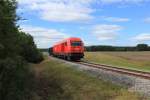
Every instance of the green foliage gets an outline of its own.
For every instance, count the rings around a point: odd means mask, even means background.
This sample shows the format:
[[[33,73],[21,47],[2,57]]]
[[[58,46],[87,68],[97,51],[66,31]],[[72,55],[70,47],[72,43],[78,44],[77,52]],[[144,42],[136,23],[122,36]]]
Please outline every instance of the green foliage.
[[[35,44],[32,36],[28,34],[23,33],[25,32],[20,32],[19,35],[18,41],[20,41],[19,44],[21,57],[22,55],[25,59],[26,60],[29,62],[33,63],[37,63],[42,61],[43,59],[43,55],[42,54],[37,48]]]
[[[140,51],[148,51],[148,45],[146,44],[138,44],[136,47],[137,50]]]
[[[30,92],[32,91],[32,83],[34,77],[30,71],[29,65],[27,64],[28,62],[37,63],[43,60],[43,56],[36,47],[36,46],[33,40],[32,36],[29,35],[22,32],[19,32],[18,26],[16,24],[18,18],[16,14],[16,10],[17,6],[16,0],[0,0],[0,100],[30,100],[31,96]]]
[[[16,12],[17,4],[15,0],[1,0],[0,3],[0,59],[5,59],[7,57],[14,57],[12,56],[18,55],[23,56],[28,62],[37,63],[43,60],[43,56],[42,55],[37,48],[31,35],[27,34],[23,33],[25,32],[19,32],[18,27],[17,25],[16,27],[16,22],[18,18],[16,14]]]
[[[3,49],[0,54],[0,58],[4,58],[8,56],[12,56],[13,57],[16,53],[17,50],[16,45],[13,45],[17,42],[15,38],[17,36],[16,32],[17,34],[17,29],[18,29],[16,25],[15,26],[17,17],[15,11],[16,13],[16,6],[17,8],[15,0],[0,0],[0,42],[1,46]]]
[[[85,48],[87,49],[85,50],[90,51],[109,51],[107,50],[112,51],[115,49],[111,46],[90,46]]]
[[[31,93],[33,88],[32,87],[33,82],[32,80],[33,76],[29,69],[27,63],[23,61],[21,57],[17,57],[9,58],[9,57],[3,60],[0,60],[0,100],[29,100],[30,97],[31,99]]]
[[[147,44],[139,44],[135,47],[130,46],[132,47],[125,46],[127,47],[123,46],[122,47],[116,46],[105,46],[101,45],[93,46],[86,46],[85,49],[87,51],[150,51],[150,46],[149,48]]]

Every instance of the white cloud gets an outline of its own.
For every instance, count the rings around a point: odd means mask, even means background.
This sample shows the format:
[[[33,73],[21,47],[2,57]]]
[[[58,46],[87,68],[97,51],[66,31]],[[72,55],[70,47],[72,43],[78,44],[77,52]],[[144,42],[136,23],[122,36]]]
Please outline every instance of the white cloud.
[[[125,18],[113,17],[103,17],[105,21],[114,22],[127,22],[131,20],[129,18]]]
[[[133,38],[134,40],[139,41],[150,41],[150,33],[142,33],[140,34],[139,34]]]
[[[150,23],[150,17],[148,17],[144,19],[144,22],[149,23]]]
[[[28,25],[22,25],[21,28],[21,30],[30,34],[34,37],[35,42],[39,48],[47,48],[51,46],[55,43],[59,41],[68,37],[70,37],[64,33],[58,31],[54,29],[51,29],[40,27]]]
[[[149,1],[150,0],[98,0],[103,4],[119,4],[117,3],[121,4],[119,3],[124,4],[137,4]]]
[[[114,25],[100,24],[102,25],[97,25],[93,27],[92,32],[99,40],[111,40],[116,38],[118,33],[118,31],[122,30],[122,27],[118,25]]]
[[[18,0],[20,5],[25,9],[23,10],[27,10],[28,9],[30,11],[37,11],[39,16],[40,16],[40,18],[48,21],[61,22],[79,21],[86,21],[91,19],[94,17],[90,14],[94,11],[93,10],[90,6],[90,5],[93,0]]]
[[[114,4],[118,3],[125,4],[137,4],[145,2],[150,1],[150,0],[16,0],[18,1],[20,6],[19,7],[19,11],[27,11],[24,13],[33,12],[31,13],[36,12],[36,16],[37,14],[41,19],[49,21],[58,22],[85,22],[94,18],[95,17],[91,14],[94,13],[96,11],[92,6],[92,4],[102,5],[109,4]],[[119,22],[117,21],[121,22],[124,21],[128,21],[128,19],[124,18],[110,18],[107,20],[113,20]]]

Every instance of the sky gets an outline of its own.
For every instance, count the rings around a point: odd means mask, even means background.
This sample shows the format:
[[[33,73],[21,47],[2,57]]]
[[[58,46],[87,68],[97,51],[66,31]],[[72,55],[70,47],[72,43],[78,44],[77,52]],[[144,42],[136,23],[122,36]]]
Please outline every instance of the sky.
[[[30,34],[34,37],[35,42],[39,48],[48,48],[50,47],[59,41],[69,37],[77,37],[81,38],[86,46],[93,45],[102,45],[125,46],[134,46],[140,43],[145,43],[150,45],[150,0],[18,0],[18,5],[17,14],[23,19],[18,22],[20,26],[20,30],[21,30]]]

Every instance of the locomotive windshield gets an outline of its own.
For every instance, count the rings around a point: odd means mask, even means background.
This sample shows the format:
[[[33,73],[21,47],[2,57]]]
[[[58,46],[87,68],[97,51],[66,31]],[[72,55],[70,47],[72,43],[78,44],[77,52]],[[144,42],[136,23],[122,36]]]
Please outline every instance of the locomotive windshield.
[[[73,41],[72,43],[71,41],[71,46],[81,46],[81,41]]]

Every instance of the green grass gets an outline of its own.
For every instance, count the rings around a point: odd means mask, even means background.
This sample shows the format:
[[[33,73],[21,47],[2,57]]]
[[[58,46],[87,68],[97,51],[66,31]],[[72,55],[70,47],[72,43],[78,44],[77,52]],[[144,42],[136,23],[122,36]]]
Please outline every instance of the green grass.
[[[35,94],[35,100],[141,100],[141,99],[137,94],[128,92],[127,90],[123,88],[101,80],[99,80],[91,76],[90,76],[83,72],[77,71],[77,70],[62,62],[57,61],[50,59],[46,59],[46,60],[39,64],[33,65],[36,73],[37,78],[39,81],[37,86],[35,87],[39,88],[35,91],[40,91]]]
[[[150,72],[150,52],[86,52],[85,55],[84,60],[85,60],[98,63],[112,65],[118,67],[120,67],[132,69],[145,71]]]

